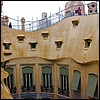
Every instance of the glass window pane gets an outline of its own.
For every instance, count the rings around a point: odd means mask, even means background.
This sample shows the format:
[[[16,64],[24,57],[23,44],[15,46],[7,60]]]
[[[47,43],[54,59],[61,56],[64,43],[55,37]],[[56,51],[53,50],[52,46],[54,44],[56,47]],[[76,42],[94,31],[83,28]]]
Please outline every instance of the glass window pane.
[[[80,77],[81,79],[80,72],[78,71],[74,71],[74,73],[72,83],[72,89],[77,91],[79,83]]]
[[[86,92],[87,96],[94,97],[95,92],[98,78],[96,75],[91,74],[90,76],[89,74],[89,78]]]

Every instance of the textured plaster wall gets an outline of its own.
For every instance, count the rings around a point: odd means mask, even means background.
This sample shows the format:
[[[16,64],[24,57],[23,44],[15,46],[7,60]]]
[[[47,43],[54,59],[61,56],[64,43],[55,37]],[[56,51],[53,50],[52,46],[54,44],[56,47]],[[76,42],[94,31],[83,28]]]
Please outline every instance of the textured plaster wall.
[[[37,98],[39,98],[40,89],[41,81],[41,64],[48,64],[52,67],[53,81],[54,89],[55,95],[54,93],[54,98],[59,98],[58,93],[57,95],[59,77],[60,73],[59,71],[60,65],[68,65],[69,79],[69,97],[72,98],[73,93],[71,88],[71,84],[73,76],[73,70],[77,70],[81,72],[81,94],[82,98],[88,98],[86,95],[86,88],[88,81],[88,77],[89,73],[92,73],[97,75],[99,81],[99,62],[98,64],[99,58],[99,16],[97,15],[90,15],[88,16],[75,16],[68,18],[67,18],[56,24],[47,28],[33,32],[28,32],[16,30],[11,29],[4,26],[1,26],[1,61],[4,61],[10,59],[10,61],[8,65],[8,67],[14,67],[14,68],[15,86],[16,84],[18,91],[17,89],[18,94],[21,94],[21,89],[22,81],[22,68],[28,65],[32,66],[34,71],[34,77],[35,75],[34,81],[36,85],[37,89],[36,90],[37,94]],[[6,41],[10,41],[11,43],[11,50],[12,54],[8,56],[4,56],[4,52],[5,52],[3,45],[2,44]],[[88,49],[84,48],[84,38],[91,38],[92,40],[90,47]],[[29,42],[32,41],[37,41],[37,45],[36,50],[31,50],[30,47]],[[55,42],[56,40],[60,40],[63,42],[62,46],[60,50],[56,50],[56,46]],[[20,35],[24,35],[25,37],[24,42],[20,43],[18,41],[17,36]],[[48,31],[49,35],[47,39],[43,39],[42,34],[43,31]],[[72,21],[74,20],[79,20],[79,22],[78,26],[73,27]],[[47,59],[42,59],[45,58]],[[99,83],[98,86],[99,88]]]
[[[11,29],[4,26],[1,26],[1,60],[4,60],[19,57],[35,57],[33,56],[39,57],[43,57],[49,59],[55,59],[65,57],[70,57],[81,63],[91,61],[100,59],[99,58],[99,45],[98,47],[99,41],[99,16],[97,15],[92,15],[88,16],[76,16],[68,18],[67,18],[56,24],[47,28],[33,32],[28,32],[17,30]],[[3,45],[4,41],[10,41],[11,43],[11,49],[12,55],[8,56],[4,56],[4,47]],[[88,49],[84,49],[84,38],[88,37],[90,34],[92,37],[92,41],[90,46]],[[60,51],[56,50],[56,46],[55,42],[56,40],[60,40],[64,42],[63,43]],[[30,50],[30,47],[29,42],[32,41],[37,41],[37,46],[35,51]],[[48,31],[49,34],[48,39],[44,40],[42,36],[42,32],[44,31]],[[25,35],[25,38],[23,43],[19,43],[17,37],[19,35]],[[74,20],[79,20],[79,22],[78,26],[73,27],[72,21]]]

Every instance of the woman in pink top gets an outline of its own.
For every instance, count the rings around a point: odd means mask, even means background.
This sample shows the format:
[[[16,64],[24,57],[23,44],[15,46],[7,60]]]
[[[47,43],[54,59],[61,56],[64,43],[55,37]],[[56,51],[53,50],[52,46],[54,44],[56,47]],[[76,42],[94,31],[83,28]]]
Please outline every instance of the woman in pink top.
[[[78,9],[78,15],[81,15],[81,10],[79,6]]]

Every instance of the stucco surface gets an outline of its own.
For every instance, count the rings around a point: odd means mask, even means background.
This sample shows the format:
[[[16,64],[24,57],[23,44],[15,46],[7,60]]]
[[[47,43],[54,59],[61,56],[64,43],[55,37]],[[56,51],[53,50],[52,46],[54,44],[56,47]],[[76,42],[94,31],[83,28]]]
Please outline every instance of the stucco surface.
[[[44,29],[33,32],[26,32],[24,31],[11,29],[7,27],[3,26],[1,26],[1,60],[4,61],[8,59],[20,57],[42,57],[48,59],[56,59],[64,57],[74,58],[73,59],[80,63],[87,62],[95,60],[99,60],[99,15],[95,14],[97,15],[79,16],[75,16],[68,18],[67,18],[56,24]],[[4,50],[3,43],[9,41],[11,42],[11,50],[12,54],[8,56],[4,56]],[[89,38],[87,37],[92,37],[92,41],[90,47],[87,49],[84,48],[85,42],[84,43],[84,38]],[[37,41],[36,50],[34,51],[30,50],[30,47],[29,42],[32,41]],[[56,40],[60,40],[63,42],[60,50],[56,50],[56,46],[55,42]],[[48,31],[49,34],[47,40],[43,39],[42,34],[43,31]],[[19,35],[24,35],[25,37],[23,42],[21,43],[18,42],[18,38],[16,37]],[[72,23],[73,20],[79,20],[79,25],[74,27]]]

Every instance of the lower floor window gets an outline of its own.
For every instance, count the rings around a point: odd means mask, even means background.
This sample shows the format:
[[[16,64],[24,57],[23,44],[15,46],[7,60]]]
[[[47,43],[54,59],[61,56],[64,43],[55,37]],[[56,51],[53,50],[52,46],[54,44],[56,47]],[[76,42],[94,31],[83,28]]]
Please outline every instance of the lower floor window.
[[[24,72],[23,77],[23,83],[24,87],[28,87],[32,86],[32,73],[26,74]]]
[[[45,73],[47,74],[43,73],[43,86],[49,88],[50,88],[52,84],[52,80],[51,79],[52,75],[50,74],[49,74]]]

